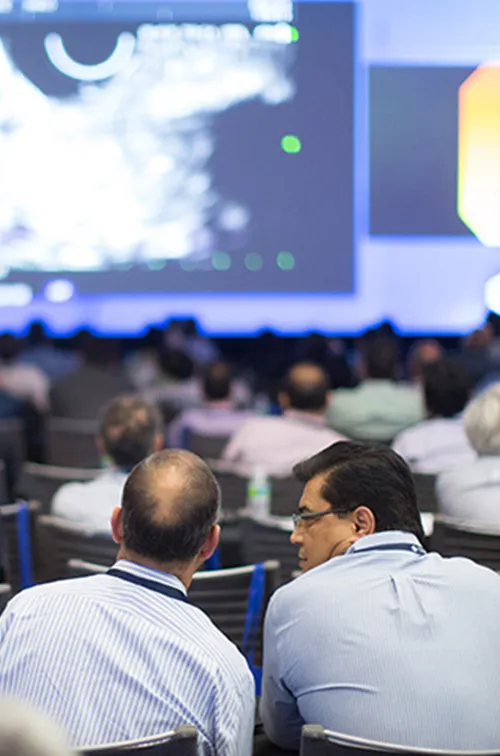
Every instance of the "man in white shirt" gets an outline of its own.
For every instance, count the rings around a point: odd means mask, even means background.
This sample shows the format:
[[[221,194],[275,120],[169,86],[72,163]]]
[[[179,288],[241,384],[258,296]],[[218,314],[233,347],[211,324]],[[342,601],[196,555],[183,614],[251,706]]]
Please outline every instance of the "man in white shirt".
[[[120,396],[107,403],[101,413],[99,434],[96,440],[97,446],[105,464],[105,469],[96,479],[88,482],[74,482],[63,485],[56,493],[53,499],[51,508],[54,515],[73,521],[93,532],[100,533],[110,533],[110,516],[115,507],[119,505],[127,476],[131,469],[142,460],[163,447],[162,419],[155,407],[134,396]]]
[[[233,393],[233,384],[230,365],[224,362],[214,362],[207,367],[203,374],[201,383],[203,393],[204,403],[203,407],[186,409],[171,422],[168,428],[168,438],[169,446],[173,448],[189,447],[189,433],[195,433],[207,436],[228,438],[246,421],[254,414],[237,409]]]
[[[465,559],[445,559],[422,548],[423,535],[411,470],[392,449],[345,442],[333,445],[296,467],[294,473],[305,484],[291,540],[297,546],[303,575],[277,590],[269,603],[265,621],[261,716],[268,737],[283,748],[298,749],[302,724],[316,724],[351,736],[413,748],[464,750],[500,749],[500,720],[498,713],[500,682],[496,661],[500,656],[500,576]]]
[[[215,626],[204,612],[190,603],[187,594],[194,574],[217,548],[220,530],[216,522],[220,504],[220,489],[208,466],[198,457],[186,451],[163,450],[136,465],[126,482],[121,506],[112,513],[112,536],[119,545],[118,562],[105,574],[39,585],[16,596],[8,605],[0,620],[0,692],[24,700],[52,718],[68,735],[76,749],[162,734],[184,724],[197,726],[200,756],[247,756],[251,755],[255,701],[253,676],[243,655]]]
[[[428,419],[421,422],[405,430],[396,437],[393,447],[396,452],[405,458],[415,472],[435,474],[470,463],[477,457],[469,442],[463,426],[462,413],[469,399],[471,388],[470,380],[465,370],[456,359],[445,357],[424,366],[422,373],[423,390]]]
[[[329,395],[328,379],[323,369],[312,363],[302,362],[292,367],[286,377],[283,388],[279,395],[279,401],[283,411],[283,417],[258,417],[249,420],[234,434],[223,454],[223,459],[236,464],[241,471],[251,474],[256,469],[265,470],[269,475],[286,476],[291,474],[293,465],[301,459],[342,438],[339,434],[325,426],[325,412]]]
[[[464,413],[463,420],[465,432],[472,448],[477,456],[469,462],[438,476],[436,487],[439,510],[447,519],[450,524],[465,529],[495,535],[500,535],[500,383],[491,386],[470,402]]]

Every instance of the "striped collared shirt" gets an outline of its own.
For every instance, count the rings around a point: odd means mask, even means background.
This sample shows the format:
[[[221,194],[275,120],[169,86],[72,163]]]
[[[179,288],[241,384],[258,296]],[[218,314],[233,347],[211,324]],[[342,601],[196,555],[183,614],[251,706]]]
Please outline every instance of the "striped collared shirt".
[[[254,682],[244,657],[199,608],[108,574],[39,585],[18,595],[9,604],[0,621],[0,693],[24,699],[50,716],[66,730],[74,746],[95,745],[154,735],[184,724],[194,724],[199,730],[199,752],[205,756],[250,756],[252,745],[254,706]],[[133,574],[186,592],[182,583],[174,576],[121,560],[114,566]]]

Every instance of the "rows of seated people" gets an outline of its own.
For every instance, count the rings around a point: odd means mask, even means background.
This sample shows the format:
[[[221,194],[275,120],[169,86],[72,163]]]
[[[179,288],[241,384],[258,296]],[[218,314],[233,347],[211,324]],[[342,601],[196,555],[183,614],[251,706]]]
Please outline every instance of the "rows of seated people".
[[[200,753],[245,756],[253,751],[256,683],[247,659],[188,598],[193,576],[216,552],[220,537],[220,488],[208,463],[185,449],[194,433],[223,438],[222,459],[239,473],[251,477],[257,469],[276,476],[294,475],[304,486],[299,503],[291,502],[295,525],[290,539],[298,554],[301,575],[277,589],[266,608],[259,716],[268,739],[279,747],[297,752],[303,724],[318,724],[346,735],[413,748],[500,751],[499,678],[494,662],[500,649],[496,628],[500,617],[500,580],[498,575],[467,560],[447,559],[427,550],[412,472],[436,474],[440,510],[456,525],[487,533],[500,533],[500,515],[496,511],[500,449],[500,387],[495,383],[476,394],[468,359],[479,375],[479,346],[467,345],[464,358],[446,356],[436,342],[420,343],[410,355],[410,380],[402,381],[397,343],[379,334],[362,342],[356,366],[359,385],[333,389],[328,370],[305,354],[284,373],[277,396],[278,411],[268,415],[254,405],[248,383],[236,380],[211,343],[174,327],[159,355],[141,355],[129,366],[134,383],[111,370],[94,342],[82,363],[51,383],[52,408],[60,415],[100,419],[96,441],[104,470],[92,482],[64,484],[53,499],[52,513],[100,532],[110,533],[119,548],[117,564],[102,574],[39,585],[12,598],[0,620],[0,692],[35,706],[62,727],[75,748],[148,737],[189,723],[197,727]],[[104,397],[97,371],[102,370],[118,381]],[[102,408],[78,401],[88,388],[94,402],[106,400]],[[167,423],[157,404],[175,408]]]

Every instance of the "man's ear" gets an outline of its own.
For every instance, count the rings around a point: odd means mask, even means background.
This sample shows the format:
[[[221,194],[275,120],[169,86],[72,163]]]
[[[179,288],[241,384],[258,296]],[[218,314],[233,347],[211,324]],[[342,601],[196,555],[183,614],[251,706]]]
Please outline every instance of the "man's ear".
[[[116,544],[121,545],[123,538],[123,528],[122,511],[121,507],[115,507],[112,514],[111,519],[111,527],[112,539]]]
[[[203,562],[210,558],[213,554],[217,548],[219,544],[220,536],[221,529],[219,525],[213,525],[202,548],[200,552],[200,557]]]
[[[356,534],[358,538],[375,533],[376,529],[376,520],[371,508],[364,506],[359,506],[353,513],[353,523],[355,528]]]
[[[156,434],[154,439],[153,446],[153,452],[157,452],[162,450],[164,447],[165,440],[163,434],[159,433],[160,434]]]
[[[278,395],[278,402],[280,406],[283,410],[289,409],[290,405],[290,400],[287,393],[284,391],[280,391]]]

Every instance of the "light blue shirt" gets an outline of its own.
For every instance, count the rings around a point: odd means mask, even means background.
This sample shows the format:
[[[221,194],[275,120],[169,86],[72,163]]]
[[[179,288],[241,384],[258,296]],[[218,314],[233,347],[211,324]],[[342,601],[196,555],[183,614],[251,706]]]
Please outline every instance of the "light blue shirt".
[[[408,746],[441,749],[499,749],[500,741],[500,579],[497,574],[462,558],[444,559],[435,553],[420,555],[407,549],[411,545],[418,551],[418,540],[412,535],[394,531],[374,534],[360,539],[345,553],[315,568],[278,590],[272,598],[265,618],[263,680],[261,714],[267,735],[281,747],[298,748],[302,724],[315,724],[350,735]],[[380,549],[396,543],[404,548],[393,550]]]
[[[253,678],[243,656],[202,611],[194,606],[109,575],[104,574],[38,586],[17,595],[9,604],[0,621],[0,693],[24,699],[48,715],[67,732],[74,746],[97,745],[161,733],[185,724],[195,725],[199,732],[199,753],[208,756],[251,756],[255,699]],[[122,560],[115,565],[123,570],[186,591],[176,577]]]

